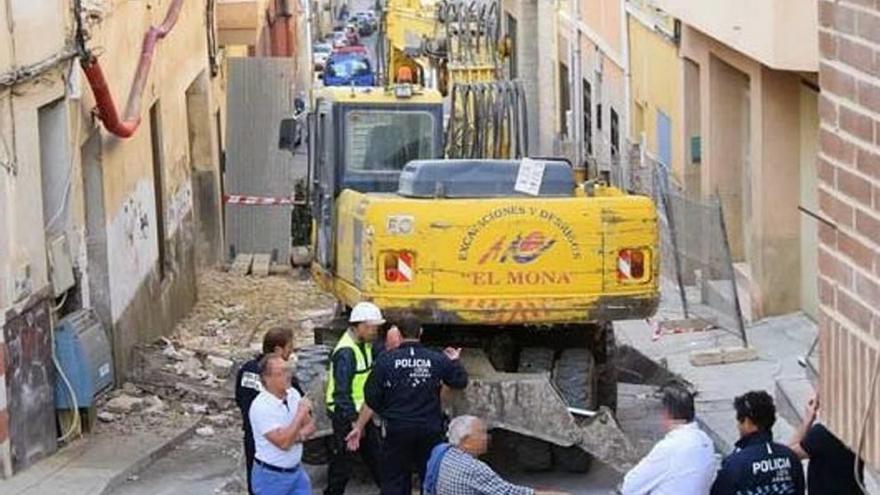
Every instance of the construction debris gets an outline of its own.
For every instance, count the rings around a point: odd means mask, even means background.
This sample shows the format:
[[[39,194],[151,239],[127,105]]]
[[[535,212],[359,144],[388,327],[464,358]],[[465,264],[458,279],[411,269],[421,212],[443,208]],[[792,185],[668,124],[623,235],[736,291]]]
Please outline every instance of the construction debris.
[[[187,418],[205,417],[197,435],[207,437],[218,435],[239,435],[240,417],[234,401],[234,377],[239,366],[260,351],[262,336],[270,328],[280,326],[293,329],[297,347],[313,342],[312,328],[333,315],[334,301],[308,280],[303,280],[291,273],[261,277],[243,277],[234,273],[217,270],[203,273],[199,281],[199,301],[186,318],[179,323],[172,334],[149,345],[137,347],[133,354],[133,370],[122,387],[107,394],[97,401],[99,428],[125,435],[137,431],[170,431]]]
[[[119,413],[124,414],[139,410],[143,408],[143,399],[126,395],[120,395],[108,401],[105,406],[106,410],[112,413]]]
[[[204,426],[197,429],[196,430],[196,434],[203,437],[209,437],[215,435],[215,431],[213,427],[209,426]]]

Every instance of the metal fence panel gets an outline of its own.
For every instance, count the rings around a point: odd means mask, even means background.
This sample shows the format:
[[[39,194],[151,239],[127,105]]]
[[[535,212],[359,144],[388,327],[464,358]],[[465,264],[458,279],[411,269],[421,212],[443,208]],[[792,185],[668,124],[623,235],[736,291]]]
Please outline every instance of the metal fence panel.
[[[249,58],[230,58],[227,95],[228,114],[227,135],[227,156],[225,178],[226,194],[234,194],[290,198],[293,193],[296,174],[293,155],[278,148],[279,127],[281,119],[292,114],[295,82],[293,61],[286,58]],[[239,253],[261,253],[272,254],[275,261],[288,259],[291,243],[291,208],[287,206],[249,206],[229,204],[225,206],[226,218],[226,236],[229,256]]]
[[[632,193],[653,197],[657,205],[661,236],[661,268],[663,277],[676,282],[685,318],[698,318],[737,335],[746,343],[745,326],[736,285],[736,278],[721,199],[716,195],[706,198],[685,191],[673,181],[666,166],[646,154],[632,153],[624,167],[619,165],[617,174],[612,174],[612,179]]]

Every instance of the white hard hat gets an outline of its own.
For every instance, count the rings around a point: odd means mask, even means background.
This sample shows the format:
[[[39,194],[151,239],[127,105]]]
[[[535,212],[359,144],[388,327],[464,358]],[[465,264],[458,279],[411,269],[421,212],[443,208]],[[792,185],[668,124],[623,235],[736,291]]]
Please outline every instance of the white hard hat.
[[[366,323],[374,325],[380,325],[385,323],[379,307],[372,303],[368,302],[360,302],[352,309],[349,320],[350,323]]]

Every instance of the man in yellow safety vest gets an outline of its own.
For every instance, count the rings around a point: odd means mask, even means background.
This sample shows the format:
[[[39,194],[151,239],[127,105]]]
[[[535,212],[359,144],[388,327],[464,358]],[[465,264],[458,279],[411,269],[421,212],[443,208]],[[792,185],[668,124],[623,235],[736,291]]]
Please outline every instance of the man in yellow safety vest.
[[[349,320],[350,326],[340,339],[331,355],[326,398],[326,403],[333,430],[331,458],[328,473],[328,485],[324,492],[325,495],[342,495],[351,476],[356,452],[360,453],[374,480],[378,486],[379,474],[378,467],[380,440],[380,432],[369,420],[369,410],[364,410],[364,387],[373,365],[373,343],[379,328],[385,321],[378,306],[368,302],[360,302],[352,309]],[[346,442],[355,427],[359,430],[359,442]],[[360,415],[365,426],[357,425]]]

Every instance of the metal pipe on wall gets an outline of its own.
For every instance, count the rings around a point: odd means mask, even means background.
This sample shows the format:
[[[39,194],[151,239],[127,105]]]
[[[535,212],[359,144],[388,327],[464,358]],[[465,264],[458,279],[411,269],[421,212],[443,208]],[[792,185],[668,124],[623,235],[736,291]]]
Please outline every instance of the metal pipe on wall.
[[[141,107],[143,94],[149,74],[156,45],[172,30],[178,19],[184,0],[173,0],[161,25],[157,26],[151,26],[144,38],[139,63],[131,86],[124,116],[120,116],[100,64],[95,56],[91,52],[85,51],[81,54],[81,65],[88,80],[96,101],[99,119],[103,122],[106,129],[113,134],[124,138],[131,137],[137,129],[141,121]],[[82,15],[78,9],[76,16]]]

